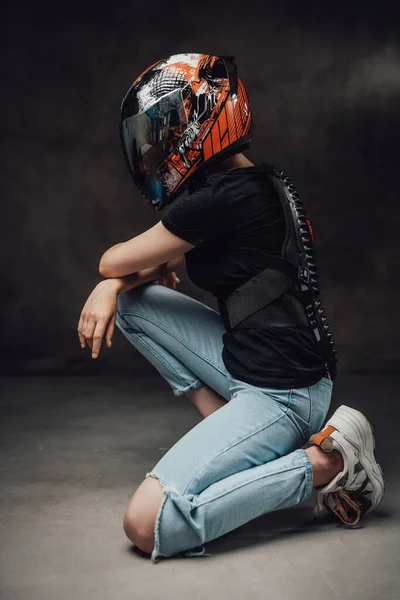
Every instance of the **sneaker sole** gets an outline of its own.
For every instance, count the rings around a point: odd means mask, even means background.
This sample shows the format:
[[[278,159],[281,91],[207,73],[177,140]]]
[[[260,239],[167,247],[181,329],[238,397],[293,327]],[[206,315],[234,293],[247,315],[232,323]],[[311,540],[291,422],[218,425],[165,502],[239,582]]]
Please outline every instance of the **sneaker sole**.
[[[359,460],[365,470],[367,476],[374,488],[370,497],[372,505],[366,512],[366,514],[378,506],[382,499],[384,492],[384,486],[383,473],[381,467],[376,461],[374,456],[375,440],[374,432],[371,424],[361,412],[346,406],[342,405],[336,411],[327,424],[336,428],[345,439],[359,451]]]

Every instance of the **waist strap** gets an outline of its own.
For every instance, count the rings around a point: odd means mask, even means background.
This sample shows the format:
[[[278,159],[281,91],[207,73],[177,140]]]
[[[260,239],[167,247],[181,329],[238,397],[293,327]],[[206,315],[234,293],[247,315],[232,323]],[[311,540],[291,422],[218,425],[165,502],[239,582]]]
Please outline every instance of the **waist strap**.
[[[267,269],[247,282],[230,295],[224,302],[223,310],[219,309],[224,318],[226,327],[230,329],[235,327],[248,328],[272,325],[276,326],[299,325],[309,325],[308,318],[302,301],[298,297],[298,284],[293,278],[274,269]]]

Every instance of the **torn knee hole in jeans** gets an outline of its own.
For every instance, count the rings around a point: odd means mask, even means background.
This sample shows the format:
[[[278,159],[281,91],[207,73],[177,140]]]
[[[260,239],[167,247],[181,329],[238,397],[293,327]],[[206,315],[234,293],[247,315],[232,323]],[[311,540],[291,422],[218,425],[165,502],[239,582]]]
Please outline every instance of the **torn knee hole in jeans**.
[[[159,533],[161,516],[166,502],[171,493],[179,494],[178,490],[172,486],[169,486],[162,481],[158,476],[151,472],[146,474],[145,479],[150,477],[156,479],[162,487],[164,495],[161,505],[158,512],[154,528],[154,547],[151,556],[151,562],[156,563],[161,558],[167,558],[173,556],[159,552],[160,544]],[[189,549],[179,554],[183,554],[186,558],[204,557],[208,557],[212,555],[206,553],[205,549],[202,545],[197,547]]]
[[[153,478],[157,480],[163,488],[164,496],[156,518],[154,529],[154,545],[153,550],[151,554],[151,562],[155,563],[160,558],[166,558],[169,556],[159,552],[159,535],[160,521],[163,509],[168,497],[169,493],[172,492],[178,493],[176,489],[171,486],[167,486],[164,482],[159,479],[159,477],[152,473],[146,473],[145,478]]]
[[[170,492],[174,492],[178,494],[178,491],[174,487],[166,485],[158,476],[150,472],[145,474],[145,478],[153,478],[157,480],[160,484],[162,487],[165,494],[165,495]]]

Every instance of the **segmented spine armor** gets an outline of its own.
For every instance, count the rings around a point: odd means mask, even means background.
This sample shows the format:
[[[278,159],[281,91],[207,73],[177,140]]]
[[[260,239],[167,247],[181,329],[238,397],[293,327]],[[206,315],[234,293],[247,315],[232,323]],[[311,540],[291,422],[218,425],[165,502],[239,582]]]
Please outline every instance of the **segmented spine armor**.
[[[276,175],[282,181],[288,192],[290,203],[290,208],[294,214],[294,222],[299,223],[299,229],[296,229],[297,242],[301,250],[300,259],[299,279],[301,283],[301,291],[308,320],[319,345],[323,345],[322,352],[332,379],[336,376],[337,352],[331,329],[326,317],[320,296],[319,278],[315,248],[310,226],[306,216],[306,211],[293,183],[283,171],[274,170]]]

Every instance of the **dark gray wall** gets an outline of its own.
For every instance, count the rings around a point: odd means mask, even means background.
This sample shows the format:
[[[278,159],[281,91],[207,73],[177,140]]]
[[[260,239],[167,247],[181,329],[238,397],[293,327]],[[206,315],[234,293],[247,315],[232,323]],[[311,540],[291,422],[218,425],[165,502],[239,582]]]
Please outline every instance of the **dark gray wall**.
[[[312,217],[319,253],[327,308],[340,352],[342,369],[396,369],[400,358],[398,302],[398,232],[400,216],[397,187],[400,110],[400,84],[399,9],[386,2],[258,2],[200,2],[77,2],[70,0],[68,7],[22,2],[10,4],[2,40],[1,71],[1,124],[2,158],[1,181],[1,252],[2,330],[0,345],[2,371],[65,368],[75,371],[92,367],[88,358],[83,359],[76,337],[76,322],[85,299],[99,278],[96,267],[101,253],[111,245],[135,235],[159,220],[136,192],[125,167],[119,141],[118,126],[120,99],[134,78],[147,66],[166,55],[188,51],[235,55],[254,108],[257,130],[250,159],[270,161],[284,168],[295,181]],[[112,352],[104,352],[95,369],[143,367],[143,362],[119,335]],[[185,281],[180,289],[214,305],[211,298]]]

